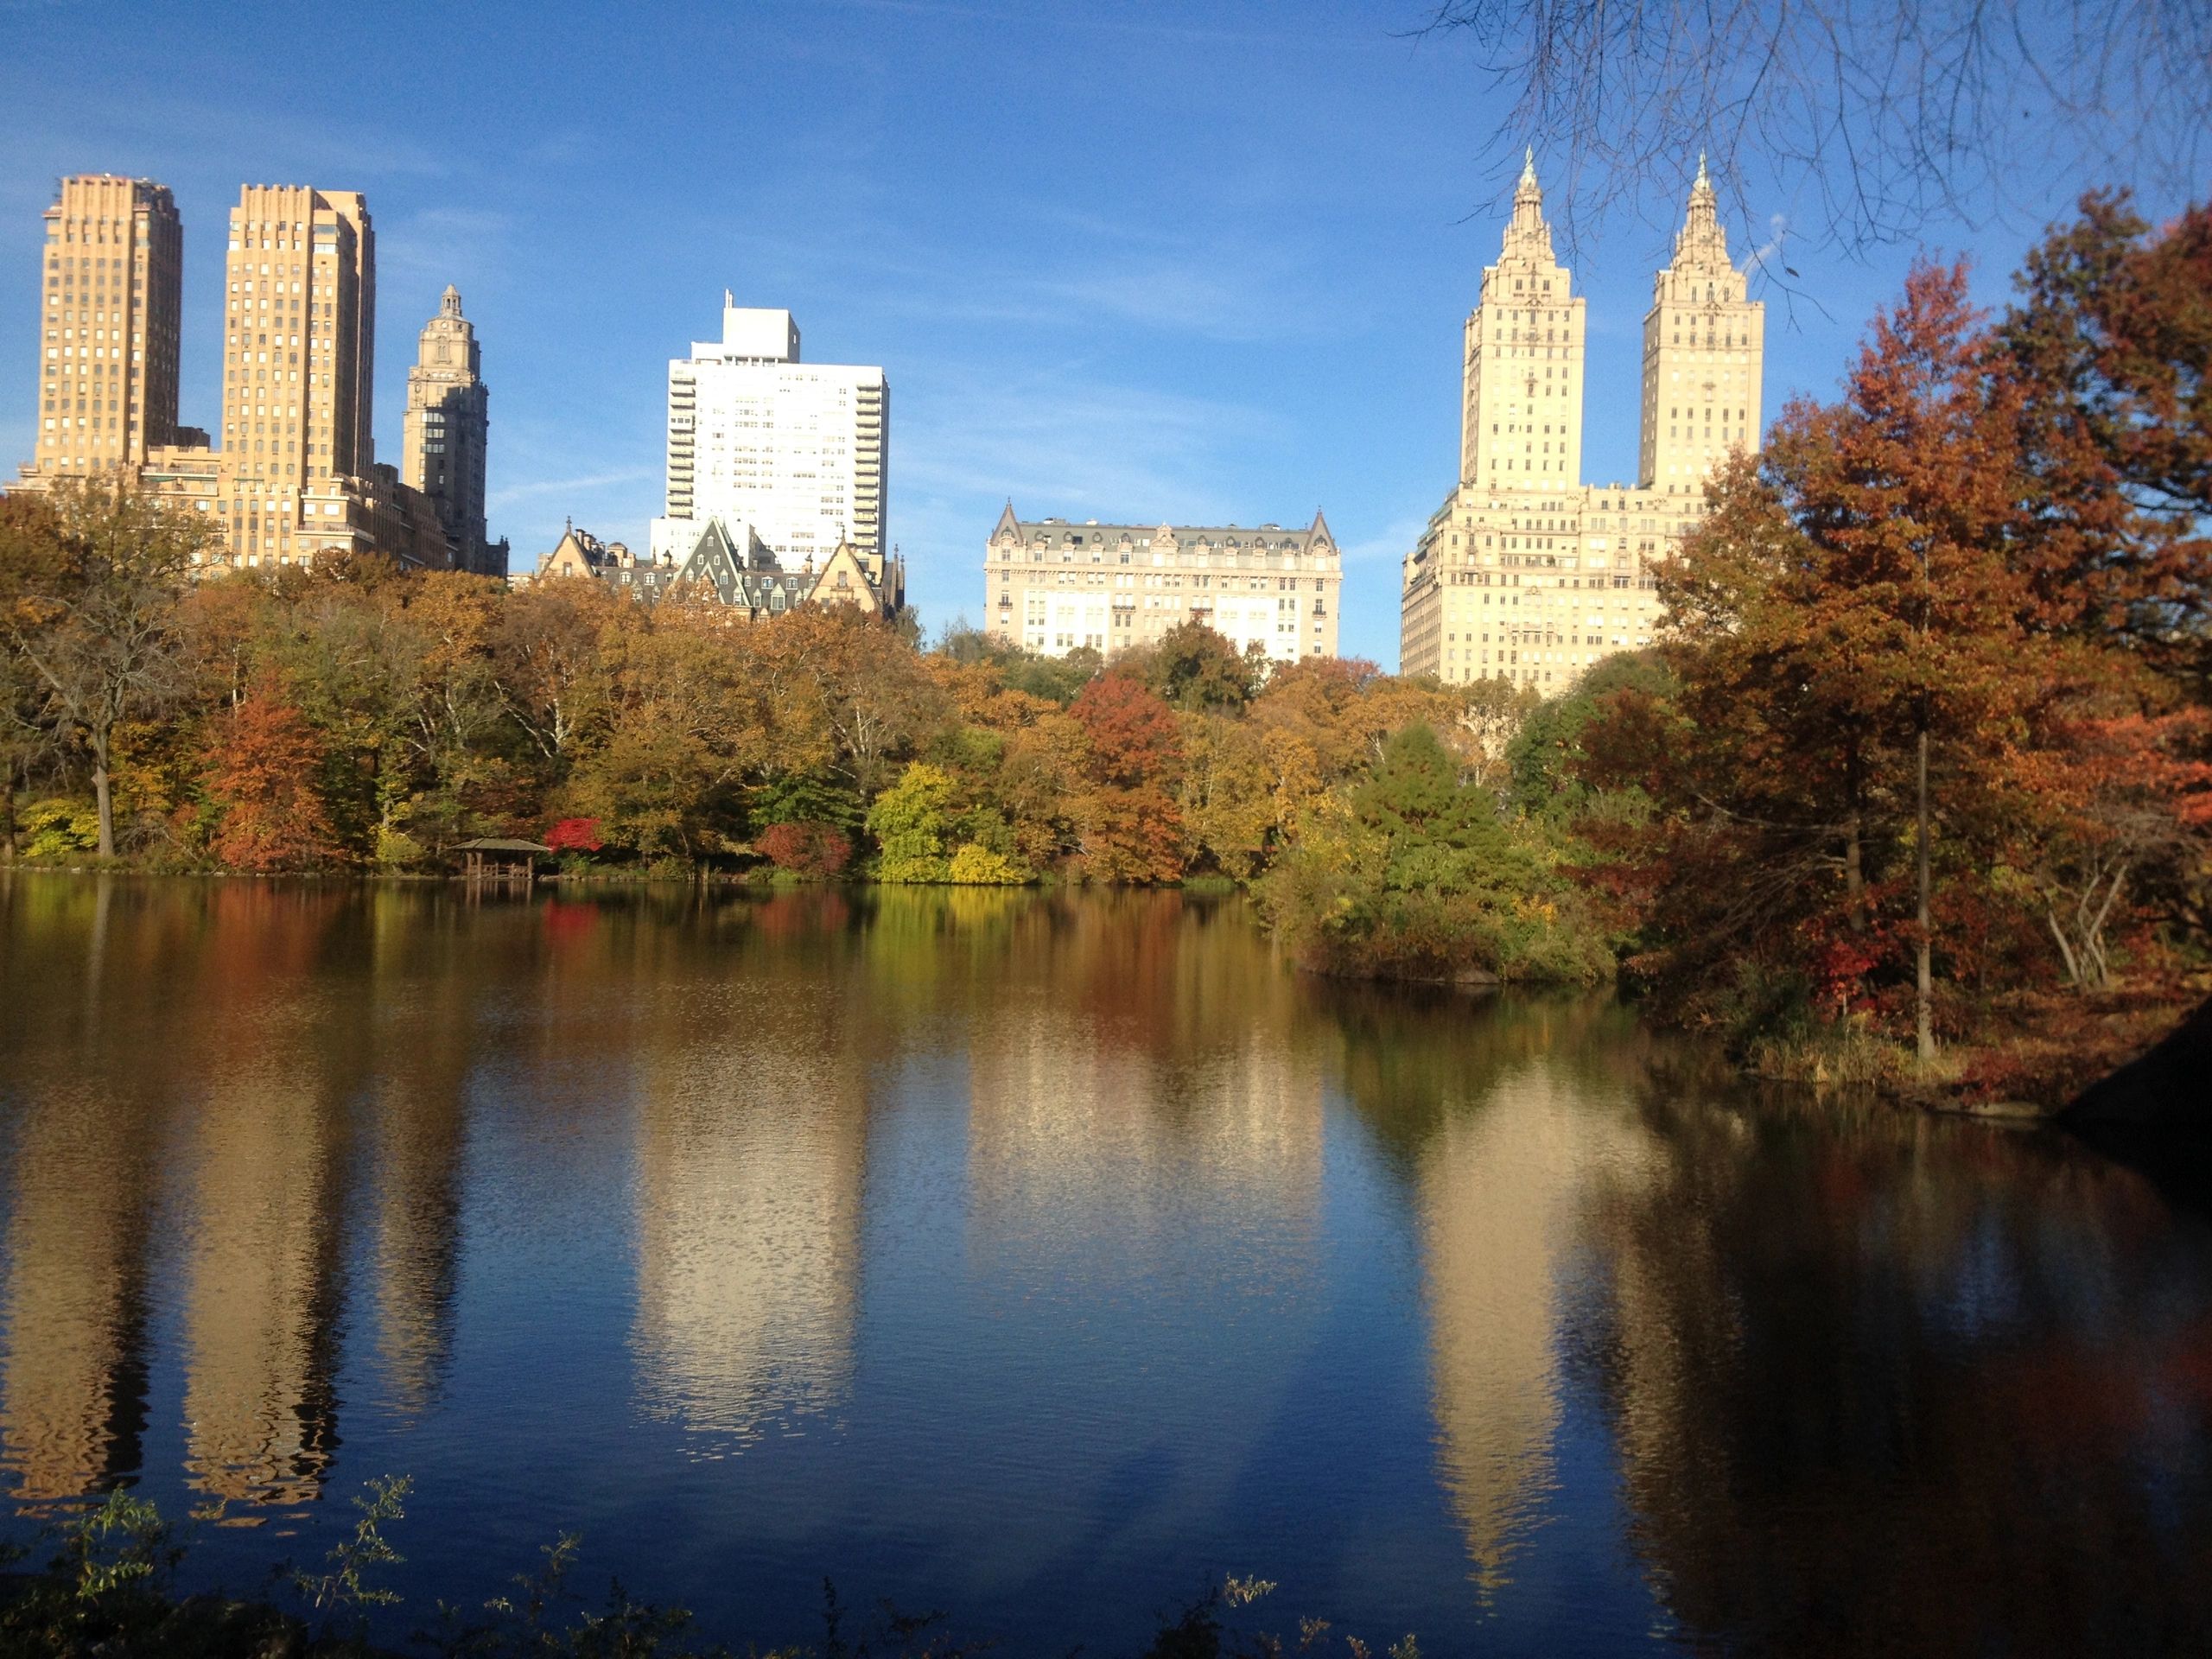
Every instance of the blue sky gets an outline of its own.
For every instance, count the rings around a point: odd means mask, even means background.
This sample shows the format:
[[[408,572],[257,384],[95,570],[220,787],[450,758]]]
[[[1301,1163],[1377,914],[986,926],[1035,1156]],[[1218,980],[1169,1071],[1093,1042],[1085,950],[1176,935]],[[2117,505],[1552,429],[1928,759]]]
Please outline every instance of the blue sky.
[[[0,467],[30,454],[40,215],[62,173],[106,170],[155,177],[175,190],[186,232],[183,420],[216,425],[222,226],[243,181],[365,190],[378,233],[378,452],[396,462],[406,365],[444,283],[456,282],[479,330],[493,400],[489,517],[524,567],[575,520],[606,537],[639,542],[660,501],[665,360],[716,332],[721,290],[797,314],[810,359],[883,364],[893,385],[890,523],[926,627],[982,613],[982,540],[1007,497],[1025,516],[1301,524],[1320,505],[1348,551],[1343,649],[1395,664],[1397,561],[1452,480],[1459,328],[1503,223],[1483,146],[1498,118],[1457,42],[1405,39],[1427,3],[1142,5],[783,0],[691,8],[485,3],[180,7],[0,1]],[[1658,199],[1581,248],[1576,278],[1591,302],[1586,467],[1592,481],[1633,476],[1639,323],[1679,201]],[[1913,251],[1893,247],[1856,259],[1794,251],[1806,298],[1770,308],[1766,410],[1795,391],[1829,391],[1872,308],[1896,290]],[[1972,252],[1989,300],[2072,186],[2029,181],[1999,222],[1951,231],[1948,251]],[[1796,203],[1753,200],[1762,229]]]

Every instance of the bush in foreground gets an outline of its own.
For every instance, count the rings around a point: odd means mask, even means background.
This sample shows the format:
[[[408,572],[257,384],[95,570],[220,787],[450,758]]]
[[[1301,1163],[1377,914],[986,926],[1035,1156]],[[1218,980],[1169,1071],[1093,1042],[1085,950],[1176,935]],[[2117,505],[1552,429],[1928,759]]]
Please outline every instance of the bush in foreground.
[[[180,1528],[149,1502],[118,1491],[50,1530],[56,1549],[41,1571],[0,1578],[0,1653],[36,1659],[393,1659],[396,1652],[371,1640],[367,1615],[401,1599],[374,1580],[378,1569],[403,1562],[385,1529],[403,1518],[410,1482],[390,1477],[369,1482],[353,1529],[314,1569],[278,1566],[268,1596],[253,1599],[177,1592],[175,1574],[188,1549]],[[461,1659],[708,1659],[740,1651],[697,1635],[689,1610],[633,1600],[618,1580],[596,1608],[570,1587],[582,1541],[568,1533],[542,1550],[541,1563],[473,1608],[441,1604],[433,1622],[410,1634],[411,1649]],[[1247,1627],[1251,1608],[1277,1587],[1268,1581],[1227,1577],[1161,1623],[1146,1649],[1147,1659],[1275,1659],[1287,1653],[1370,1659],[1373,1649],[1356,1637],[1336,1638],[1327,1620],[1300,1619],[1295,1639]],[[885,1604],[873,1618],[855,1619],[825,1580],[821,1645],[743,1649],[749,1659],[961,1659],[995,1649],[997,1643],[952,1635],[944,1613],[905,1614]],[[1411,1635],[1386,1649],[1390,1659],[1421,1659]]]

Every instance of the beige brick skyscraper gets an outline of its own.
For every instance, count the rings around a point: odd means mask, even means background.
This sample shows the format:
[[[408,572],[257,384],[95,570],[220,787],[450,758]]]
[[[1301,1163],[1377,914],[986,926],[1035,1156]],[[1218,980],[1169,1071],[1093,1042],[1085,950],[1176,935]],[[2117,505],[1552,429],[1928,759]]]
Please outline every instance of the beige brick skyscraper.
[[[35,466],[47,473],[67,474],[143,462],[149,447],[172,442],[177,425],[181,225],[169,189],[149,181],[90,175],[64,179],[56,204],[46,210]]]
[[[1570,292],[1570,274],[1555,258],[1531,153],[1520,180],[1499,262],[1484,270],[1478,302],[1465,324],[1461,483],[1479,490],[1558,493],[1580,482],[1586,302]]]
[[[406,484],[428,496],[473,569],[475,551],[486,543],[485,494],[488,429],[488,391],[481,375],[480,353],[473,325],[464,317],[459,289],[449,284],[443,292],[439,315],[427,322],[420,335],[417,363],[410,370],[403,432],[402,477]]]
[[[1640,488],[1666,494],[1700,496],[1704,480],[1730,451],[1755,448],[1761,419],[1760,366],[1763,351],[1763,306],[1747,298],[1747,278],[1729,259],[1713,190],[1702,158],[1671,264],[1656,275],[1653,303],[1644,326]]]
[[[226,276],[222,448],[238,478],[264,492],[298,492],[332,476],[363,476],[373,463],[371,431],[374,298],[374,235],[363,197],[351,192],[321,192],[304,187],[246,186],[232,213]]]
[[[1705,480],[1732,450],[1756,451],[1759,435],[1763,307],[1747,298],[1745,276],[1730,263],[1711,184],[1701,164],[1670,265],[1656,275],[1654,303],[1645,322],[1639,483],[1583,484],[1580,471],[1586,334],[1583,302],[1570,294],[1571,273],[1556,262],[1532,162],[1521,178],[1498,263],[1484,270],[1480,298],[1465,328],[1460,476],[1405,561],[1402,601],[1401,670],[1457,683],[1496,677],[1555,696],[1611,654],[1649,645],[1659,614],[1652,567],[1703,512]]]

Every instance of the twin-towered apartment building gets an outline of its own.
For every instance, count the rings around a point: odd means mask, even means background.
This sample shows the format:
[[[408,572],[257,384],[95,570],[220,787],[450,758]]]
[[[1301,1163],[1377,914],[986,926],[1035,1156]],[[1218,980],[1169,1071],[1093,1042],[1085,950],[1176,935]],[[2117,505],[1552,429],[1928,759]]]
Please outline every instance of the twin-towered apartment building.
[[[1484,270],[1478,302],[1465,324],[1459,480],[1404,562],[1401,594],[1401,671],[1459,683],[1492,677],[1555,693],[1606,655],[1649,644],[1657,612],[1650,566],[1700,516],[1707,477],[1732,452],[1755,448],[1761,426],[1763,309],[1729,258],[1713,188],[1701,162],[1670,265],[1658,273],[1644,328],[1638,482],[1591,486],[1581,481],[1586,308],[1554,254],[1532,156],[1519,181],[1499,261]],[[986,542],[985,604],[989,632],[1007,644],[1051,654],[1145,643],[1184,620],[1205,621],[1242,650],[1258,644],[1278,663],[1335,653],[1343,560],[1319,514],[1306,531],[1019,520],[1008,505]]]
[[[1745,276],[1730,263],[1713,188],[1701,161],[1670,264],[1657,274],[1643,331],[1638,482],[1586,486],[1580,480],[1586,329],[1584,301],[1572,295],[1569,271],[1556,261],[1532,159],[1520,178],[1500,259],[1484,271],[1479,300],[1465,328],[1459,478],[1403,563],[1401,671],[1458,683],[1495,677],[1555,693],[1608,654],[1649,644],[1658,607],[1649,567],[1700,515],[1707,477],[1732,451],[1755,449],[1760,429],[1764,305],[1747,298]]]
[[[505,573],[507,548],[486,541],[483,483],[489,411],[477,345],[454,288],[421,335],[418,362],[410,374],[402,469],[375,461],[372,432],[376,276],[373,225],[360,194],[294,186],[245,186],[227,223],[219,437],[179,423],[182,225],[171,191],[153,181],[98,175],[66,178],[45,218],[34,458],[21,468],[17,488],[40,489],[73,477],[116,474],[213,521],[221,531],[217,563],[255,566],[305,563],[333,553],[374,552],[413,567]]]

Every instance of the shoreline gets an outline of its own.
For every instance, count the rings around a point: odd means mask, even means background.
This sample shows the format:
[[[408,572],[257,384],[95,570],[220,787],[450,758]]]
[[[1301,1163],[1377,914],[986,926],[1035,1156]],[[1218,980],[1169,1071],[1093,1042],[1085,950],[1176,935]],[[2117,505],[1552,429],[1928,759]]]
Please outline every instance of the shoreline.
[[[1793,1042],[1769,1039],[1758,1054],[1726,1062],[1730,1073],[1744,1079],[1812,1091],[1856,1090],[1912,1110],[2013,1128],[2060,1122],[2080,1103],[2126,1077],[2205,1022],[2205,988],[2176,985],[2167,994],[2107,993],[2102,1006],[2070,994],[2045,998],[2039,1011],[2088,1014],[2104,1039],[2088,1049],[2055,1051],[2031,1041],[1959,1044],[1942,1049],[1935,1075],[1913,1075],[1915,1062],[1903,1047],[1861,1037],[1862,1047],[1840,1053],[1837,1031]],[[1092,886],[1045,877],[1021,883],[884,882],[862,877],[825,878],[702,870],[686,874],[642,870],[558,871],[536,876],[531,883],[472,880],[460,874],[359,870],[256,873],[215,869],[149,868],[119,861],[107,864],[54,864],[0,861],[0,878],[16,874],[433,887],[526,896],[540,885],[550,888],[716,887],[772,896],[812,891],[1054,892]],[[1364,973],[1294,960],[1294,971],[1333,983],[1390,986],[1485,996],[1505,991],[1591,991],[1605,988],[1579,982],[1505,978],[1481,968],[1424,976]],[[1171,892],[1212,899],[1251,895],[1248,887],[1213,876],[1185,882],[1101,887],[1111,891]],[[1976,1095],[1977,1075],[1986,1078],[1992,1092]],[[2127,1121],[2139,1123],[2145,1112],[2138,1106]],[[1666,1027],[1694,1036],[1694,1027]]]

